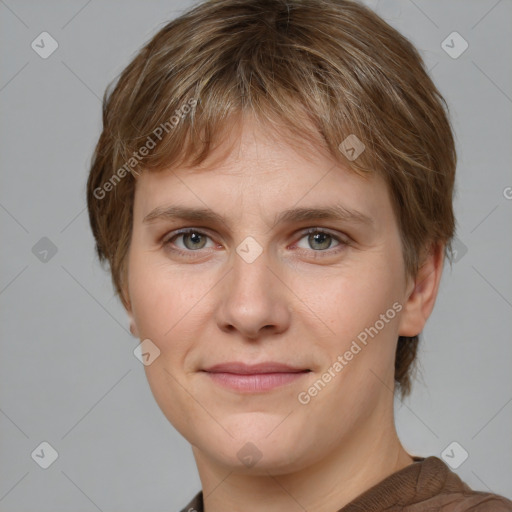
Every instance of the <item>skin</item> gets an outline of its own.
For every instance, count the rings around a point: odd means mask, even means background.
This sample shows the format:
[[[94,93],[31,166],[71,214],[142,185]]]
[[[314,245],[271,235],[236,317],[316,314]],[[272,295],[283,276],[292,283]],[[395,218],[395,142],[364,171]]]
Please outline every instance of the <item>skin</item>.
[[[142,173],[136,185],[132,239],[128,257],[128,309],[132,333],[142,340],[150,338],[161,353],[145,370],[154,398],[169,421],[191,444],[201,480],[206,511],[236,510],[255,511],[336,511],[382,479],[414,462],[398,440],[393,415],[394,359],[398,335],[418,335],[434,307],[443,265],[442,246],[432,246],[416,278],[406,278],[399,232],[386,185],[378,174],[362,177],[341,166],[324,149],[293,140],[247,118],[199,168],[186,168]],[[252,364],[272,360],[311,370],[293,382],[266,392],[248,394],[221,387],[200,369],[231,360]],[[373,325],[396,302],[403,307],[308,404],[299,403],[298,394],[308,390],[366,328]],[[274,216],[286,209],[301,207],[323,207],[339,204],[367,215],[373,223],[318,219],[282,224],[273,222]],[[223,217],[223,223],[161,218],[147,224],[142,220],[155,208],[173,205],[211,209]],[[251,264],[244,260],[235,250],[250,235],[264,250]],[[308,228],[324,229],[333,237],[314,242],[303,231]],[[249,468],[236,454],[249,442],[245,449],[260,459]],[[177,228],[193,227],[205,235],[201,237],[173,236]],[[188,258],[171,249],[186,251]]]

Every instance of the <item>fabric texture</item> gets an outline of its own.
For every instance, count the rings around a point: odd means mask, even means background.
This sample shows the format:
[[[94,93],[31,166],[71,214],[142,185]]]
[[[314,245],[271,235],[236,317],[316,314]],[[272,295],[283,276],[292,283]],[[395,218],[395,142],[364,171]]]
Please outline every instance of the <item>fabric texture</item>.
[[[360,495],[336,512],[512,512],[512,501],[502,496],[486,492],[472,490],[469,486],[440,459],[434,456],[426,457],[411,456],[415,462],[392,474]],[[203,497],[201,490],[181,512],[204,512]]]

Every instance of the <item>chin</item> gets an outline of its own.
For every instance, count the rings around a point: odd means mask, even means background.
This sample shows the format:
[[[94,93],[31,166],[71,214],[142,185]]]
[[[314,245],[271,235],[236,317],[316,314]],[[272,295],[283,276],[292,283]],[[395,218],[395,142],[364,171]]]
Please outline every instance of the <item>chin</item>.
[[[295,450],[284,450],[281,448],[277,450],[271,450],[267,447],[247,442],[236,452],[232,452],[232,446],[227,447],[227,451],[217,452],[219,451],[211,452],[211,446],[208,447],[208,457],[212,459],[230,471],[243,474],[262,475],[262,476],[288,474],[302,468],[306,463],[298,459],[298,455]]]
[[[247,424],[251,430],[242,428],[246,422],[238,422],[238,428],[234,429],[231,424],[227,429],[233,434],[233,438],[223,431],[220,435],[218,430],[210,435],[201,432],[199,442],[192,442],[195,448],[211,459],[230,470],[239,473],[258,475],[273,475],[286,474],[300,469],[311,463],[319,454],[314,445],[308,451],[308,446],[301,438],[290,431],[290,425],[286,430],[282,426],[275,427],[280,423],[275,421],[257,424],[248,417]],[[269,429],[269,423],[273,426]],[[279,428],[283,429],[278,432]]]

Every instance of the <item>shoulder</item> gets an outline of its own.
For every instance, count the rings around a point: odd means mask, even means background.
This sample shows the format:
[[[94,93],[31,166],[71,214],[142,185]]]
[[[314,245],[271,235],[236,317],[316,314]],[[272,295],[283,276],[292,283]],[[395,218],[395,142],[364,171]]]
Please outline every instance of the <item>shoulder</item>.
[[[189,503],[179,512],[202,512],[204,511],[203,504],[203,496],[202,491],[199,491]]]
[[[512,512],[512,501],[500,495],[489,492],[473,490],[467,484],[442,461],[436,457],[429,457],[428,459],[424,459],[428,466],[436,466],[437,471],[437,475],[442,474],[442,485],[439,486],[438,492],[425,502],[429,510],[441,512]]]
[[[462,493],[443,494],[433,498],[428,504],[428,510],[439,512],[512,512],[512,501],[502,496],[494,494],[475,491],[470,491]]]

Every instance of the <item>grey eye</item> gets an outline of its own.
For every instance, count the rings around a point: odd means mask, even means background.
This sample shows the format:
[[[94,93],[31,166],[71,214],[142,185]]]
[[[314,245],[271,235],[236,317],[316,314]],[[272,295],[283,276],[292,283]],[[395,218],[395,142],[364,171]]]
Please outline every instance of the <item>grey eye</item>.
[[[311,230],[310,232],[303,235],[298,244],[302,249],[307,249],[317,251],[324,251],[327,249],[341,245],[341,243],[337,238],[337,237],[329,233],[319,230]],[[303,244],[302,240],[307,240],[305,245],[300,245]]]
[[[318,250],[327,249],[331,246],[332,240],[332,236],[326,233],[320,232],[308,235],[308,242],[313,250]]]
[[[186,232],[179,233],[169,240],[169,242],[173,242],[178,248],[193,251],[205,248],[206,245],[210,237],[207,235],[198,231],[190,231]]]

